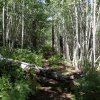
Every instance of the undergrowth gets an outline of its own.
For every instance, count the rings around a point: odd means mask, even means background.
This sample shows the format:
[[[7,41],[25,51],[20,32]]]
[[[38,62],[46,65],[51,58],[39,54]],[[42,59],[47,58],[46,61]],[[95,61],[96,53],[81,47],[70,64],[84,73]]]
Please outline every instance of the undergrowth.
[[[14,65],[10,66],[10,64],[2,64],[7,62],[5,62],[1,63],[0,61],[0,100],[25,100],[27,99],[29,94],[33,91],[32,88],[32,81],[29,77],[27,80],[25,74],[19,67],[19,66]]]
[[[79,84],[80,85],[76,86],[75,90],[74,88],[76,96],[76,100],[100,100],[100,95],[99,97],[100,91],[100,73],[96,71],[96,68],[89,66],[85,66],[84,71],[83,77],[77,80]]]

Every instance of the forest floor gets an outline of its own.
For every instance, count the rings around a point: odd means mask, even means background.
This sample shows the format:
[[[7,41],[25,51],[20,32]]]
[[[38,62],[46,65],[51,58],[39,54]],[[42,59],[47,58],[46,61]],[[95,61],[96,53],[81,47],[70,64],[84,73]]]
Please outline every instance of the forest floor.
[[[38,88],[38,90],[35,95],[30,96],[29,100],[74,100],[75,97],[72,92],[74,90],[72,90],[74,87],[74,81],[71,81],[67,83],[65,83],[61,81],[59,81],[45,77],[41,76],[40,76],[37,78],[41,80],[39,80],[40,86],[36,88]],[[66,66],[64,63],[59,63],[57,68],[55,70],[63,75],[71,75],[76,74],[76,72],[74,68],[67,64]],[[45,62],[44,67],[49,69],[50,66],[48,66],[48,60],[46,60],[46,64]]]

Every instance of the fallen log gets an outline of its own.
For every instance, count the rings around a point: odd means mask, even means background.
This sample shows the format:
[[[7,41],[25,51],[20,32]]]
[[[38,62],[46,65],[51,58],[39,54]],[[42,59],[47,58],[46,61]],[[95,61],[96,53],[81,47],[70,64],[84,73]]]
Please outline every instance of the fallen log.
[[[37,66],[34,64],[32,64],[24,62],[17,60],[6,58],[4,58],[1,54],[0,57],[0,62],[5,62],[3,63],[10,66],[11,65],[17,65],[21,67],[23,71],[29,72],[27,71],[32,70],[34,70],[38,76],[41,76],[56,80],[57,81],[68,83],[74,80],[74,75],[63,75],[60,73],[59,73],[53,69],[48,68],[44,68]]]
[[[21,61],[8,58],[6,58],[1,55],[0,56],[0,62],[2,63],[3,61],[3,64],[11,66],[9,65],[16,65],[20,67],[20,69],[21,67],[23,71],[27,71],[31,69],[36,71],[37,72],[41,69],[43,68],[38,66],[37,65],[28,63]]]

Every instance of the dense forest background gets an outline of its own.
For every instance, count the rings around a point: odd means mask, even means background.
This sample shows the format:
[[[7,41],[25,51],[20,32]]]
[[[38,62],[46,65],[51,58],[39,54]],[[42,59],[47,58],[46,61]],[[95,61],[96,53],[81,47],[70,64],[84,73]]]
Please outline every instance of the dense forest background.
[[[0,0],[0,100],[40,100],[42,99],[47,100],[100,100],[100,96],[98,96],[100,93],[100,0]],[[47,88],[51,86],[55,90],[50,93],[51,88]],[[41,98],[45,95],[49,98]],[[45,90],[49,94],[45,94]],[[62,94],[60,98],[59,93]],[[54,95],[56,91],[56,96]]]

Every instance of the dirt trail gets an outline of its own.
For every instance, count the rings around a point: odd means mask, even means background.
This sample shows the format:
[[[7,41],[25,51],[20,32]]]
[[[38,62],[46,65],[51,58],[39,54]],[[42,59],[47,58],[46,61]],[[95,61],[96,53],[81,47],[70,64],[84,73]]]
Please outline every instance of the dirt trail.
[[[73,82],[72,84],[73,81],[68,83],[64,82],[66,83],[63,82],[48,78],[44,76],[39,76],[37,82],[38,80],[38,82],[40,85],[41,86],[37,88],[39,88],[35,95],[31,96],[30,96],[29,100],[72,100],[73,96],[71,93],[72,90],[70,89],[73,88]],[[58,67],[58,71],[61,71],[61,73],[65,71],[65,67],[67,67],[63,64],[60,64]],[[47,68],[49,68],[49,65],[47,60],[46,59],[44,66]]]

